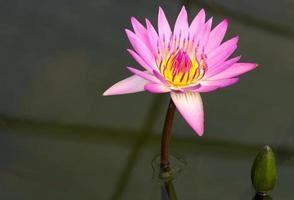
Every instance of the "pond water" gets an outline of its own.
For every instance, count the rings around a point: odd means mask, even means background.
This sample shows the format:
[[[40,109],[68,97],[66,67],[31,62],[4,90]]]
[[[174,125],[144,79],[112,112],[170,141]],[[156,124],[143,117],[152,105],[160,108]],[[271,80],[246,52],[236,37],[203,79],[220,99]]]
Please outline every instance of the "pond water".
[[[250,169],[255,156],[265,143],[272,146],[276,154],[278,167],[278,181],[272,197],[277,200],[289,200],[293,198],[294,170],[294,110],[293,106],[294,98],[293,87],[294,59],[291,55],[294,50],[294,3],[290,0],[275,1],[271,0],[224,0],[166,1],[128,0],[123,1],[113,0],[50,0],[9,0],[0,3],[0,151],[0,198],[7,200],[63,199],[138,200],[162,199],[166,198],[161,184],[153,178],[152,160],[159,152],[161,130],[168,101],[168,95],[152,95],[148,93],[110,97],[102,97],[102,93],[112,84],[130,75],[125,66],[138,66],[125,50],[130,47],[124,32],[124,28],[130,28],[130,16],[136,16],[141,22],[146,16],[155,24],[159,4],[163,6],[169,19],[174,22],[182,4],[187,5],[191,18],[204,6],[208,16],[214,16],[214,25],[227,17],[230,23],[227,38],[240,34],[240,40],[237,53],[242,55],[242,61],[258,62],[260,68],[242,77],[240,82],[232,87],[202,95],[205,107],[206,130],[203,137],[197,137],[177,112],[172,134],[171,153],[186,163],[172,184],[178,200],[201,199],[247,200],[253,198],[254,192],[250,180]]]

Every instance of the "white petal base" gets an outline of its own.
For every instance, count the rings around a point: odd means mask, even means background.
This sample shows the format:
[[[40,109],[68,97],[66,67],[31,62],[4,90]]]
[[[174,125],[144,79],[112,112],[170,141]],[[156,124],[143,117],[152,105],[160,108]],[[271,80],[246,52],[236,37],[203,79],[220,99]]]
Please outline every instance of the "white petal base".
[[[186,121],[193,129],[200,136],[202,136],[204,132],[204,116],[203,105],[202,100],[200,94],[195,92],[191,92],[179,93],[171,92],[171,97],[177,108]]]

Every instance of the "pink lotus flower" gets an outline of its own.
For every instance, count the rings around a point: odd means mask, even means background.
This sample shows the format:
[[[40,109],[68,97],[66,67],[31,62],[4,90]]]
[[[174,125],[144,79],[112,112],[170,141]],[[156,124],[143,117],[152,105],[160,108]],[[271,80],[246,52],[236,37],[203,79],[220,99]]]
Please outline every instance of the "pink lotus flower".
[[[203,9],[198,13],[189,26],[187,14],[185,7],[183,6],[176,21],[173,32],[171,29],[163,10],[159,7],[158,22],[158,33],[148,19],[146,19],[146,28],[132,16],[131,21],[134,31],[126,30],[127,35],[134,50],[128,48],[128,51],[131,55],[145,70],[141,71],[131,67],[127,67],[134,75],[123,80],[117,83],[105,91],[103,95],[115,95],[139,92],[144,90],[153,93],[170,93],[172,100],[181,114],[190,126],[201,136],[204,131],[204,116],[202,99],[199,93],[212,91],[232,85],[238,82],[240,75],[256,68],[258,64],[252,63],[245,63],[239,62],[240,56],[229,58],[237,48],[239,37],[237,36],[222,43],[224,37],[228,26],[228,21],[224,20],[212,29],[212,18],[205,22],[205,12]]]

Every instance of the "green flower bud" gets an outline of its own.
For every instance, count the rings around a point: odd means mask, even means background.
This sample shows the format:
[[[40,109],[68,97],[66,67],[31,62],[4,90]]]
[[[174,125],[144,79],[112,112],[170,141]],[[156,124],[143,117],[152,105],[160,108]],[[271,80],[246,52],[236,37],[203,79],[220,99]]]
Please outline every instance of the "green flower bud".
[[[273,191],[276,181],[277,175],[275,157],[273,152],[269,146],[265,146],[262,150],[256,157],[253,164],[251,171],[251,177],[252,183],[257,193],[264,194],[268,194],[272,189]]]

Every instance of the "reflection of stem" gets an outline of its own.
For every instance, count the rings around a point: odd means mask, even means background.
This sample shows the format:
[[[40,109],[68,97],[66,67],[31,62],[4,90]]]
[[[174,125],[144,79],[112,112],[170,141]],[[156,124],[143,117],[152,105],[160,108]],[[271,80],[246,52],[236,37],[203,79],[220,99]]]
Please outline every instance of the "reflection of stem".
[[[273,200],[271,197],[271,196],[266,195],[257,193],[256,194],[253,199],[254,200]]]
[[[162,200],[177,200],[176,192],[175,191],[172,181],[170,180],[171,181],[167,181],[163,183],[162,190]]]
[[[172,124],[174,116],[175,110],[175,105],[172,100],[171,98],[169,104],[168,109],[166,115],[165,121],[163,129],[162,137],[161,142],[161,158],[160,165],[161,169],[165,170],[169,169],[169,145],[171,133]]]

